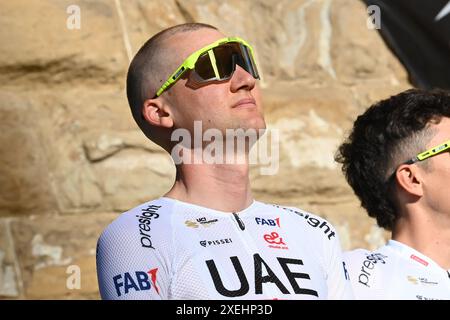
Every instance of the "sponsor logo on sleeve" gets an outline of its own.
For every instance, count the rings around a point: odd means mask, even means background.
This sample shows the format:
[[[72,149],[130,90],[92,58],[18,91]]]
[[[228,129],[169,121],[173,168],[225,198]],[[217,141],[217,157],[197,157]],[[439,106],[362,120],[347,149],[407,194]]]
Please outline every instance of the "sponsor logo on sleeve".
[[[287,211],[292,212],[303,218],[307,223],[310,226],[314,228],[321,229],[325,235],[327,235],[328,240],[331,240],[336,234],[332,227],[326,220],[311,216],[309,213],[278,206],[279,205],[275,205],[275,207],[280,208],[281,208]]]
[[[150,205],[145,208],[141,209],[140,215],[136,215],[138,222],[139,233],[140,241],[142,247],[147,248],[155,249],[153,245],[150,232],[151,230],[151,224],[153,220],[159,218],[159,213],[156,213],[162,206]]]
[[[156,284],[158,267],[145,272],[145,271],[126,272],[122,274],[119,274],[113,277],[113,281],[117,296],[120,297],[120,296],[129,294],[130,292],[147,291],[154,287],[156,292],[159,294],[159,290]]]
[[[361,272],[358,277],[358,283],[365,286],[370,287],[370,281],[373,274],[373,270],[378,263],[385,264],[387,256],[383,255],[379,253],[372,253],[374,254],[370,254],[366,255],[366,259],[362,262]]]

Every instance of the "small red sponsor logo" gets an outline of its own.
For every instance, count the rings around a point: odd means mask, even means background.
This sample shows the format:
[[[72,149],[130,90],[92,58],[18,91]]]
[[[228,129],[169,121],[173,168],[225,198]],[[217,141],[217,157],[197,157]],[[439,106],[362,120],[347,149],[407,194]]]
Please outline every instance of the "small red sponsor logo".
[[[153,269],[152,269],[147,272],[150,276],[152,283],[157,293],[159,294],[159,290],[157,286],[156,285],[156,280],[157,276],[156,276],[158,269],[159,268],[155,268]]]
[[[424,266],[428,266],[429,263],[428,262],[413,254],[409,257],[412,259],[424,265]]]
[[[280,224],[279,218],[276,218],[275,220],[278,227],[281,227]]]
[[[283,249],[288,249],[285,242],[284,242],[282,237],[276,232],[273,232],[269,234],[264,234],[264,240],[268,243],[270,248]]]

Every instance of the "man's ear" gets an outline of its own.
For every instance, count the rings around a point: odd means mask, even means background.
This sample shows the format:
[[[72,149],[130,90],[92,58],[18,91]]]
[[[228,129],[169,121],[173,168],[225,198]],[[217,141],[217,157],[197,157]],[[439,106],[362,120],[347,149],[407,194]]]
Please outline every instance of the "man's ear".
[[[159,98],[149,99],[145,100],[142,109],[142,114],[145,120],[150,124],[154,126],[161,127],[169,128],[173,127],[173,120],[171,115],[167,104],[163,100]]]
[[[413,165],[403,164],[398,167],[396,171],[396,179],[399,186],[401,188],[408,193],[418,197],[423,196],[422,172],[417,166]]]

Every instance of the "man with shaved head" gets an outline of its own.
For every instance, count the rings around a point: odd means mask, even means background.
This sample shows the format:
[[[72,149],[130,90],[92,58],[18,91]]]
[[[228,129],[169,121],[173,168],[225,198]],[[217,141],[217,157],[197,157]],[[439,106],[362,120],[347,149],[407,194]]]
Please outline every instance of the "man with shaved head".
[[[260,77],[257,68],[253,48],[244,40],[238,37],[227,37],[210,24],[188,23],[166,29],[149,39],[136,54],[129,68],[127,82],[127,95],[134,119],[147,137],[167,151],[173,157],[176,167],[176,179],[171,189],[163,196],[140,205],[120,215],[102,234],[98,242],[97,255],[97,268],[100,291],[102,299],[351,299],[352,294],[343,262],[338,238],[334,229],[328,221],[296,208],[286,208],[255,201],[252,195],[249,177],[249,151],[266,127],[262,109],[261,96],[257,81]],[[213,161],[204,155],[215,145]],[[228,161],[216,161],[221,154]]]

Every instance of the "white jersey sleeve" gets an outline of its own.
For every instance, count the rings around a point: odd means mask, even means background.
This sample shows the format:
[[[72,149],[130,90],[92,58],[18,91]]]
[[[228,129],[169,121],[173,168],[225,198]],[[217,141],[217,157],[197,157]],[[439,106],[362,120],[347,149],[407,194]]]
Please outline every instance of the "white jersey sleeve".
[[[388,257],[378,252],[373,252],[363,249],[358,249],[343,253],[346,266],[350,275],[350,278],[355,298],[360,300],[377,299],[383,299],[383,296],[387,298],[387,294],[383,289],[383,285],[385,286],[389,282],[389,273],[382,272],[383,265],[386,264],[386,260]],[[387,276],[388,278],[382,278]]]
[[[284,208],[297,214],[300,224],[305,224],[307,233],[304,234],[305,238],[308,238],[312,246],[316,249],[316,253],[321,261],[326,275],[327,289],[327,299],[334,300],[345,300],[354,299],[353,291],[351,285],[348,272],[344,260],[339,237],[334,227],[330,222],[323,218],[297,208],[290,207]],[[321,246],[322,251],[317,251],[316,246]]]
[[[170,221],[163,221],[171,218],[166,212],[160,212],[161,205],[156,201],[139,206],[123,214],[105,229],[98,241],[97,248],[97,269],[101,299],[167,299],[171,274],[172,248]],[[164,224],[164,228],[158,227]]]
[[[348,300],[349,299],[354,299],[353,291],[352,290],[348,271],[345,263],[343,259],[342,251],[340,245],[339,238],[337,234],[334,240],[328,248],[329,252],[326,256],[329,256],[328,279],[327,279],[329,291],[328,298],[333,300],[342,299]]]
[[[402,243],[390,239],[387,244],[372,252],[364,249],[359,249],[344,253],[344,258],[346,262],[350,275],[351,282],[356,299],[384,299],[419,300],[450,299],[450,279],[449,272],[441,267],[433,260],[412,248]]]

